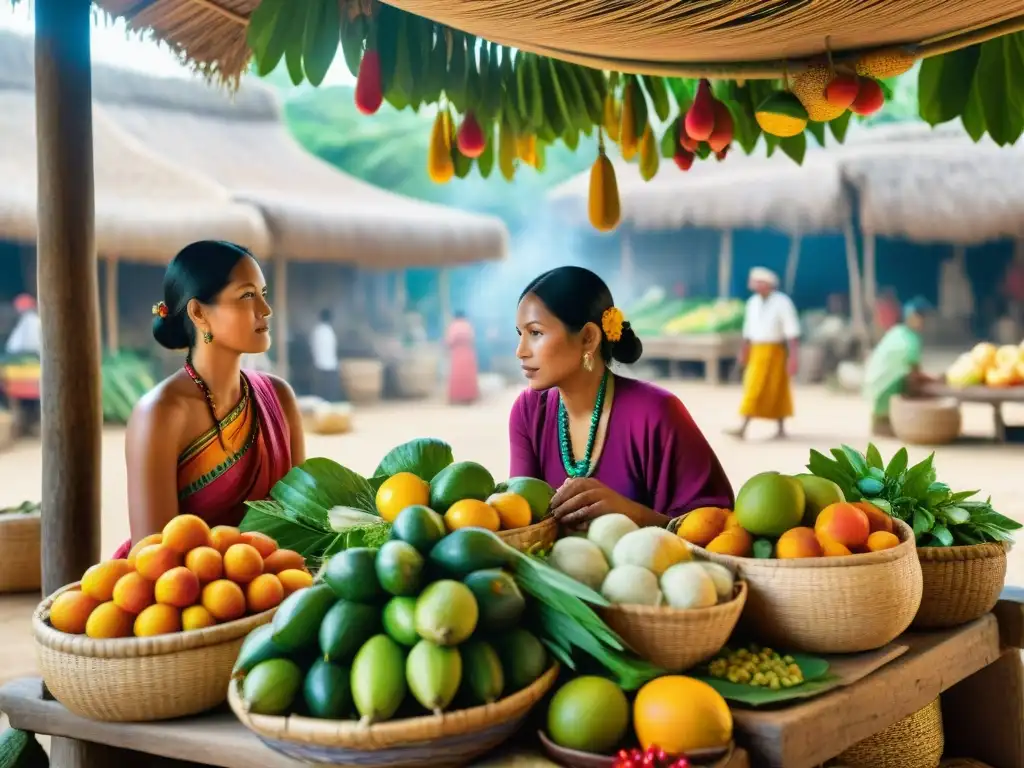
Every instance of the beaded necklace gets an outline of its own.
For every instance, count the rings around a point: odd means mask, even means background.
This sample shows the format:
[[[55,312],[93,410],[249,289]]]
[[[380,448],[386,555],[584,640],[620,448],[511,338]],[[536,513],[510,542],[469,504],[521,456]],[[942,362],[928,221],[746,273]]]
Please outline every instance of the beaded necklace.
[[[573,459],[569,429],[569,423],[567,410],[563,401],[559,400],[558,423],[560,451],[563,465],[568,476],[572,478],[581,477],[588,477],[593,473],[592,457],[597,431],[603,409],[609,374],[607,368],[603,373],[593,411],[591,415],[589,432],[584,455],[582,459],[578,460]]]
[[[203,379],[194,368],[190,354],[186,358],[184,369],[189,376],[203,394],[218,435],[219,442],[226,452],[231,453],[226,444],[217,413],[216,406],[211,390]],[[242,400],[247,399],[249,391],[248,383],[244,375],[241,377],[242,389]]]

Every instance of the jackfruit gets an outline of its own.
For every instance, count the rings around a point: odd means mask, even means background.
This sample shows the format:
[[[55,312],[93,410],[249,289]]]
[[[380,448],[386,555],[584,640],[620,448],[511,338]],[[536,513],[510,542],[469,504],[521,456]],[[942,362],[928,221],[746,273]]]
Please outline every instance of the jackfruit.
[[[833,78],[833,71],[825,64],[815,64],[793,78],[790,84],[790,90],[799,100],[807,112],[808,119],[817,122],[828,122],[841,116],[847,109],[831,104],[826,97],[826,89]]]
[[[906,73],[912,68],[916,60],[913,55],[903,49],[886,49],[865,54],[858,58],[855,67],[857,75],[879,79],[895,77]]]

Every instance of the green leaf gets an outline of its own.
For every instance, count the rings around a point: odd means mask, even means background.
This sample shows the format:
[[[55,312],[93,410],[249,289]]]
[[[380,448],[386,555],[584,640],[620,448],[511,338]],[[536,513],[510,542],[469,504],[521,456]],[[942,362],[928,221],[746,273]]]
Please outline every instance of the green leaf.
[[[903,494],[914,499],[922,499],[926,497],[928,487],[934,482],[936,477],[933,465],[934,453],[907,470],[904,480]]]
[[[737,87],[733,90],[734,100],[725,103],[732,115],[734,124],[734,140],[739,143],[744,152],[748,154],[754,151],[761,133],[761,129],[756,120],[752,100],[752,93],[749,87],[745,85],[744,87]]]
[[[681,114],[684,114],[692,104],[694,95],[694,91],[690,81],[685,79],[672,77],[674,78],[666,78],[669,89],[675,99]]]
[[[807,468],[813,475],[833,481],[845,492],[849,489],[854,479],[840,464],[812,448]]]
[[[844,142],[850,122],[852,113],[848,111],[842,115],[829,122],[829,128],[834,138],[840,143]]]
[[[278,503],[269,501],[246,502],[247,511],[239,527],[243,532],[256,531],[264,533],[274,539],[282,549],[290,549],[302,555],[310,565],[315,563],[340,535],[329,529],[320,528],[306,520],[291,513]]]
[[[1024,79],[1024,63],[1021,59],[1020,48],[1010,36],[1002,36],[982,44],[975,83],[975,88],[980,90],[981,105],[989,135],[999,146],[1012,145],[1024,132],[1024,113],[1021,112],[1016,90]]]
[[[695,677],[711,686],[728,700],[752,706],[763,706],[786,701],[812,697],[837,687],[841,682],[838,676],[829,673],[829,663],[824,659],[802,654],[790,654],[803,673],[804,683],[791,688],[775,690],[741,683],[735,683],[708,675],[705,670]]]
[[[885,474],[887,479],[891,481],[897,480],[903,475],[907,468],[909,461],[909,455],[906,447],[901,447],[885,467]]]
[[[939,56],[927,58],[921,64],[918,81],[919,112],[922,119],[933,126],[950,121],[963,114],[968,103],[981,51],[981,46],[975,45]]]
[[[336,506],[346,506],[372,513],[376,512],[374,493],[366,479],[333,461],[325,458],[313,458],[294,468],[271,489],[271,497],[290,510],[316,521],[324,527],[328,526],[328,510]]]
[[[935,519],[930,511],[922,507],[918,507],[914,509],[912,527],[916,537],[919,538],[930,531],[935,524]]]
[[[664,132],[660,140],[659,149],[661,157],[668,159],[674,157],[678,144],[678,117],[677,120],[672,122]]]
[[[771,157],[779,146],[781,140],[772,134],[764,133],[764,136],[766,144],[766,156]]]
[[[893,508],[889,501],[881,498],[873,498],[868,500],[868,502],[892,517],[893,512]]]
[[[453,452],[451,446],[440,440],[432,438],[420,438],[400,445],[390,451],[382,460],[372,475],[376,478],[380,476],[389,477],[400,472],[411,472],[429,483],[437,473],[454,462]]]
[[[961,525],[971,521],[971,516],[969,512],[961,507],[955,506],[942,507],[941,513],[948,523],[954,525]]]
[[[869,443],[866,454],[866,459],[869,466],[870,467],[884,471],[885,465],[878,449],[873,443]],[[876,476],[873,473],[872,476]]]
[[[953,493],[950,497],[950,501],[953,503],[958,503],[966,500],[980,492],[977,489],[972,491],[964,491]]]
[[[976,72],[966,106],[961,116],[961,120],[965,130],[974,142],[978,142],[985,135],[987,128],[985,115],[982,104],[981,89],[978,76]]]
[[[930,532],[933,537],[943,546],[953,546],[953,536],[946,526],[940,523],[936,523],[932,528]]]
[[[825,147],[826,141],[826,124],[824,123],[813,121],[808,121],[806,132],[811,134],[815,139],[819,146]]]
[[[806,133],[801,133],[794,136],[783,138],[780,142],[780,147],[784,153],[800,166],[806,154],[807,146]]]

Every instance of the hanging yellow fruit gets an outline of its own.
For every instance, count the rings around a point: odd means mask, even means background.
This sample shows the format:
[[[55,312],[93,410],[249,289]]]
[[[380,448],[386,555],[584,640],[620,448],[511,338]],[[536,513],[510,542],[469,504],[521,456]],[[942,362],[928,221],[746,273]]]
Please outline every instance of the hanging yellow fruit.
[[[635,156],[638,149],[638,137],[636,129],[636,113],[634,89],[628,81],[622,90],[624,91],[620,114],[619,144],[623,158],[629,161]]]
[[[639,168],[641,176],[645,181],[649,181],[655,177],[659,167],[659,147],[649,123],[645,129],[639,145]]]
[[[519,159],[533,168],[537,168],[538,161],[536,136],[532,135],[528,135],[520,136],[517,141],[517,152]]]
[[[503,177],[509,182],[513,180],[516,168],[515,163],[517,156],[517,140],[510,125],[503,119],[499,128],[498,165]]]
[[[606,232],[614,230],[620,221],[620,199],[613,165],[606,155],[602,140],[599,144],[598,157],[591,169],[589,191],[588,208],[589,220],[593,227],[599,231]]]
[[[447,111],[440,111],[433,124],[429,146],[427,167],[429,176],[434,183],[443,184],[451,180],[455,172],[451,151],[450,121]]]
[[[602,123],[606,134],[609,139],[614,142],[619,142],[620,129],[621,111],[620,106],[613,93],[609,92],[606,97],[604,102]]]

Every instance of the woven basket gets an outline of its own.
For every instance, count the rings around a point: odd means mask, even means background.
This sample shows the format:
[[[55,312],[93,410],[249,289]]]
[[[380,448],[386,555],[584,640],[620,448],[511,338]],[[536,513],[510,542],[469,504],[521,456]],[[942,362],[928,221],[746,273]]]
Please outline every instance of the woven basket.
[[[714,656],[725,646],[740,617],[747,599],[747,585],[740,580],[732,600],[709,608],[689,610],[639,605],[618,605],[597,610],[608,626],[620,636],[639,656],[668,671],[675,672],[683,671]]]
[[[991,768],[988,764],[980,761],[969,758],[952,758],[941,761],[940,768]]]
[[[96,640],[55,630],[49,623],[50,606],[59,594],[80,587],[75,583],[62,588],[47,598],[37,607],[32,620],[39,668],[46,686],[55,698],[71,712],[89,719],[112,722],[138,722],[163,720],[201,713],[224,702],[232,669],[245,636],[253,629],[270,621],[276,609],[208,628],[153,637]]]
[[[834,767],[851,768],[939,768],[944,746],[944,737],[940,702],[937,697],[932,703],[874,735],[852,746],[837,757],[833,763]]]
[[[39,511],[29,513],[12,513],[0,514],[0,594],[6,593],[38,591],[41,587],[41,520]]]
[[[894,519],[895,531],[901,541],[898,546],[885,551],[839,557],[787,559],[758,559],[710,553],[697,546],[692,547],[701,557],[725,565],[748,584],[749,592],[742,620],[760,641],[788,650],[816,653],[856,653],[878,649],[893,641],[908,628],[920,605],[922,590],[922,574],[912,531],[904,522]]]
[[[959,437],[961,429],[961,414],[959,402],[952,398],[907,398],[897,395],[891,399],[889,419],[895,436],[903,443],[918,445],[944,445],[952,443]]]
[[[417,351],[398,361],[395,365],[394,373],[396,390],[399,396],[405,398],[425,398],[430,396],[437,390],[439,381],[439,362],[436,353],[428,351]]]
[[[514,734],[532,707],[544,697],[556,680],[559,668],[555,664],[532,685],[493,704],[443,714],[397,720],[364,726],[357,721],[329,721],[298,716],[280,717],[249,714],[243,710],[238,681],[231,681],[228,697],[230,706],[243,724],[255,733],[269,747],[300,762],[355,766],[381,766],[409,768],[463,765],[501,744]]]
[[[309,433],[323,435],[333,435],[349,433],[352,429],[352,417],[351,407],[346,404],[325,405],[325,404],[303,416],[304,429]]]
[[[917,550],[922,569],[923,589],[921,604],[912,624],[913,629],[939,629],[956,627],[977,619],[993,609],[1003,588],[1006,574],[1008,545],[1004,543],[985,543],[976,545],[948,547],[922,547]]]
[[[339,367],[339,374],[342,384],[350,402],[357,404],[365,404],[377,402],[381,399],[384,385],[384,364],[381,360],[366,358],[350,358],[341,360]]]
[[[555,519],[549,517],[537,523],[525,527],[497,532],[498,536],[508,545],[522,552],[533,552],[539,550],[547,550],[554,544],[558,536],[558,525]]]

